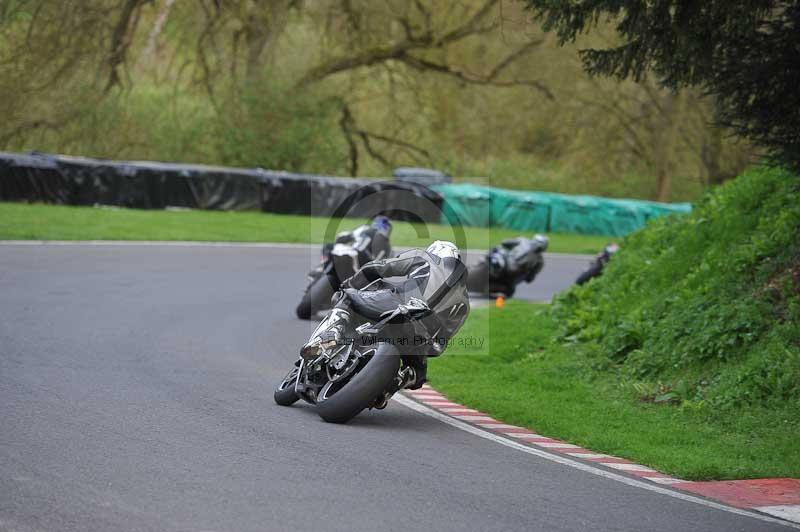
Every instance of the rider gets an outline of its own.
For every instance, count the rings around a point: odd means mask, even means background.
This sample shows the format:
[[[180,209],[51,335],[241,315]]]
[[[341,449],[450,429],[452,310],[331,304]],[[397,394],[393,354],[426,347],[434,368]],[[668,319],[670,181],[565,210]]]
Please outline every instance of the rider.
[[[405,385],[411,389],[419,389],[426,380],[428,356],[437,356],[443,352],[448,341],[463,324],[469,312],[469,303],[466,287],[466,269],[458,249],[452,242],[436,241],[425,250],[412,250],[402,253],[396,258],[372,261],[364,266],[354,275],[342,283],[342,291],[335,296],[337,302],[329,315],[326,337],[313,340],[304,346],[300,353],[310,355],[321,342],[342,342],[345,326],[359,309],[354,307],[353,300],[357,299],[362,306],[385,309],[396,306],[406,298],[415,297],[425,302],[432,311],[432,315],[424,320],[432,336],[419,353],[412,355],[404,354],[404,363],[413,370]],[[405,277],[401,283],[392,283],[393,288],[381,289],[378,282],[393,277]],[[359,291],[375,283],[377,290],[366,292]]]
[[[331,248],[333,255],[349,255],[353,257],[356,268],[372,260],[380,259],[388,256],[391,252],[390,236],[392,231],[392,224],[389,218],[383,214],[374,217],[369,225],[360,225],[352,231],[339,232]]]
[[[489,253],[492,269],[497,275],[504,274],[512,279],[521,273],[525,274],[524,280],[530,282],[536,277],[543,267],[543,262],[540,260],[533,264],[531,262],[534,256],[534,252],[542,252],[547,249],[549,242],[546,236],[536,233],[532,239],[520,237],[504,240],[499,246],[495,246]],[[499,263],[507,253],[508,259],[503,263]],[[506,253],[498,254],[494,252],[502,249]]]
[[[601,275],[607,263],[610,261],[611,257],[619,251],[620,247],[617,243],[612,242],[606,245],[601,252],[597,254],[586,270],[580,274],[576,281],[576,284],[583,285],[591,279]]]

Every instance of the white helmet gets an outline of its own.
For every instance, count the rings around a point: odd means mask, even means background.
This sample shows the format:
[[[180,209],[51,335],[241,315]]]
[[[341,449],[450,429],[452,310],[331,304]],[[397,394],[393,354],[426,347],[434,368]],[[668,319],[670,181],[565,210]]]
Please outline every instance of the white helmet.
[[[549,240],[546,236],[536,233],[533,238],[533,241],[537,242],[542,250],[546,250],[549,244]]]
[[[427,249],[427,252],[441,258],[455,258],[459,260],[461,259],[461,254],[456,245],[448,241],[437,240],[430,245]]]

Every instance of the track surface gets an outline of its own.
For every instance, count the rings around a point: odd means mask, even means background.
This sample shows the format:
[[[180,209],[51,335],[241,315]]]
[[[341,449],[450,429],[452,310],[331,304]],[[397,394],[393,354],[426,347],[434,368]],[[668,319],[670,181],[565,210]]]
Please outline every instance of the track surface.
[[[305,276],[316,257],[311,249],[64,247],[0,246],[0,530],[116,531],[397,530],[687,531],[786,530],[780,526],[652,493],[505,448],[395,404],[382,412],[363,414],[347,427],[325,424],[310,407],[281,408],[272,403],[271,388],[287,370],[313,325],[292,318]],[[543,299],[572,280],[587,259],[558,258],[550,260],[542,277],[520,295]]]

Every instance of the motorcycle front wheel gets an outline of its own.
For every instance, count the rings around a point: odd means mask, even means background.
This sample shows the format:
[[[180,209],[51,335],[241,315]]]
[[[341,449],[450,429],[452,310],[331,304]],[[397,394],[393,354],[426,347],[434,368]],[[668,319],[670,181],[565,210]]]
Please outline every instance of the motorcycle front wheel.
[[[299,397],[295,391],[295,384],[297,380],[299,369],[296,367],[292,369],[275,389],[274,394],[274,399],[277,404],[281,406],[290,406],[299,400]]]
[[[485,260],[468,269],[467,284],[467,288],[469,292],[481,293],[484,294],[489,292],[489,265]]]
[[[582,285],[586,283],[592,279],[599,276],[602,272],[602,266],[598,263],[592,263],[589,268],[580,274],[576,281],[576,285]]]
[[[342,384],[330,383],[322,390],[317,398],[317,411],[324,421],[334,423],[345,423],[349,421],[363,410],[372,406],[389,388],[397,376],[400,369],[401,357],[396,347],[386,343],[380,343],[375,354],[367,361],[365,366],[351,378]]]
[[[296,310],[296,314],[298,318],[308,320],[318,311],[326,309],[330,306],[330,301],[335,291],[327,275],[322,275],[310,284]]]

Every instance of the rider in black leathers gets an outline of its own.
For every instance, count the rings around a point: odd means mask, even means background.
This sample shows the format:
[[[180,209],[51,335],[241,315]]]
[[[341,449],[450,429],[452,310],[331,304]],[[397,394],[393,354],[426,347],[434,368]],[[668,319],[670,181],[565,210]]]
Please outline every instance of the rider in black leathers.
[[[606,245],[601,252],[596,255],[586,270],[582,272],[576,280],[576,285],[582,285],[594,278],[598,277],[602,274],[605,267],[613,255],[618,252],[619,248],[618,244],[612,242]]]
[[[354,260],[352,264],[356,270],[367,262],[384,258],[391,254],[390,236],[392,229],[392,224],[388,217],[381,215],[374,217],[369,225],[361,225],[353,230],[338,233],[333,244],[327,244],[324,248],[333,254],[335,263],[337,254],[351,255]]]
[[[422,320],[431,337],[420,343],[420,348],[411,356],[406,350],[403,359],[407,366],[414,368],[413,377],[406,386],[417,390],[426,380],[427,356],[437,356],[443,352],[449,340],[463,324],[469,312],[469,301],[466,288],[466,266],[461,262],[459,249],[450,242],[436,241],[425,250],[412,250],[400,254],[397,258],[374,261],[367,264],[354,275],[342,283],[342,291],[335,296],[336,303],[328,318],[328,340],[342,341],[342,332],[354,314],[360,315],[366,321],[373,321],[414,297],[423,301],[433,310],[430,316]],[[412,343],[419,341],[414,331],[405,330],[405,338],[413,336]],[[394,277],[403,277],[400,283],[387,281]],[[314,344],[308,343],[303,349],[314,349]]]
[[[531,283],[541,271],[544,265],[543,252],[548,248],[548,240],[545,236],[537,234],[532,238],[518,237],[505,240],[500,244],[491,248],[487,253],[482,261],[471,268],[467,284],[470,291],[480,293],[503,293],[508,297],[512,297],[518,284],[522,282]]]
[[[546,237],[537,234],[531,239],[523,237],[512,238],[503,241],[500,245],[495,248],[502,248],[508,252],[509,260],[504,273],[513,280],[519,277],[527,282],[531,282],[538,274],[542,269],[544,264],[542,260],[536,261],[534,253],[540,253],[546,250],[549,242]]]

